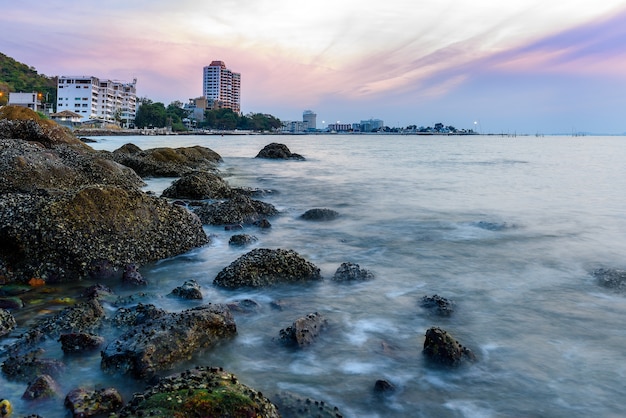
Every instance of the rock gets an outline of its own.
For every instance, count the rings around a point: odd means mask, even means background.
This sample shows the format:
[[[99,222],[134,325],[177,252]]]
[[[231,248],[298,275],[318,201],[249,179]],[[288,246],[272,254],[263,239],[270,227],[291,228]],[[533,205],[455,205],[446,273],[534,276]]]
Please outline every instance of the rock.
[[[0,253],[0,259],[4,258],[7,268],[14,277],[27,280],[33,277],[39,277],[47,281],[75,280],[89,276],[94,272],[115,270],[131,263],[143,264],[180,254],[207,243],[208,238],[199,219],[185,208],[169,204],[168,200],[152,197],[138,190],[126,190],[110,186],[94,187],[90,186],[78,190],[53,194],[44,193],[18,194],[7,194],[0,196],[0,225],[4,225],[0,232]]]
[[[626,270],[601,268],[592,272],[592,274],[597,280],[600,285],[607,288],[612,289],[619,292],[626,292]]]
[[[333,276],[332,280],[337,282],[358,281],[365,281],[370,280],[374,278],[374,274],[368,270],[359,268],[361,267],[357,264],[348,262],[346,263],[342,263]]]
[[[298,395],[291,392],[283,391],[272,397],[272,398],[280,413],[283,418],[341,418],[343,417],[338,408],[330,405],[323,401],[316,400]]]
[[[315,208],[307,211],[299,217],[304,220],[315,221],[330,221],[336,219],[341,215],[338,212],[331,209],[323,208]]]
[[[233,194],[229,185],[219,176],[215,174],[207,172],[191,172],[185,174],[180,178],[172,183],[172,185],[163,191],[162,196],[174,199],[191,199],[195,200],[212,199],[221,199],[230,198]]]
[[[104,338],[100,336],[88,333],[67,333],[60,336],[59,340],[61,343],[62,349],[65,354],[79,353],[88,351],[92,351],[99,348],[100,346],[104,344]]]
[[[137,286],[140,285],[147,285],[147,281],[143,277],[139,271],[137,264],[131,263],[124,267],[124,271],[122,275],[122,281],[125,283]]]
[[[41,118],[39,114],[31,109],[20,106],[5,106],[0,109],[0,139],[19,139],[25,141],[29,141],[36,142],[42,146],[48,148],[60,145],[67,145],[79,149],[88,149],[89,147],[83,143],[71,133],[69,129],[61,126],[55,122],[50,120]]]
[[[279,333],[279,340],[288,345],[292,345],[301,348],[308,346],[316,340],[320,333],[327,325],[327,320],[322,315],[317,312],[315,312],[298,319],[290,326],[284,329],[281,329]]]
[[[277,143],[272,143],[267,145],[257,154],[255,158],[278,159],[283,159],[304,160],[304,157],[298,154],[292,153],[286,145]]]
[[[61,376],[65,371],[65,364],[61,361],[49,358],[38,358],[42,352],[41,350],[23,355],[11,356],[4,360],[1,367],[2,371],[7,378],[11,380],[26,382],[33,381],[37,376],[44,375],[48,375],[57,378]]]
[[[273,249],[260,249],[254,249],[240,257],[218,273],[213,283],[218,286],[230,289],[235,289],[243,287],[261,287],[284,283],[298,283],[321,280],[320,269],[306,260],[293,250]]]
[[[15,310],[24,307],[24,303],[21,298],[14,296],[3,296],[5,297],[0,297],[0,309],[8,309]]]
[[[123,307],[118,309],[112,320],[113,324],[119,327],[132,327],[143,324],[149,321],[161,318],[168,315],[168,312],[151,304],[143,304],[139,304],[129,308]]]
[[[94,299],[92,298],[98,299],[102,298],[109,299],[114,296],[114,292],[108,287],[102,284],[98,284],[90,286],[81,293],[81,297],[89,299]]]
[[[197,416],[208,417],[252,417],[277,418],[281,416],[274,405],[261,393],[239,382],[236,376],[216,367],[198,367],[160,379],[158,383],[148,388],[142,393],[136,393],[131,401],[120,410],[119,416],[128,418],[153,416],[166,417],[180,416],[189,417]]]
[[[23,399],[30,400],[51,398],[60,397],[61,395],[61,389],[57,382],[49,375],[44,374],[37,377],[28,386],[22,397]]]
[[[263,229],[271,228],[271,224],[268,219],[264,218],[253,222],[253,225]]]
[[[0,193],[22,192],[27,193],[42,189],[55,190],[70,190],[87,185],[106,185],[139,190],[144,184],[143,180],[132,170],[102,156],[94,150],[76,149],[66,146],[58,146],[52,149],[44,148],[35,144],[15,139],[0,140],[0,171],[8,174],[0,185]]]
[[[230,237],[229,241],[229,245],[236,246],[246,246],[251,244],[257,241],[258,239],[254,236],[253,236],[246,234],[237,234]]]
[[[11,415],[13,410],[12,405],[8,400],[4,399],[0,399],[0,417],[7,417]]]
[[[436,295],[430,296],[424,296],[421,300],[421,306],[426,309],[435,314],[445,317],[450,316],[454,312],[455,304],[454,302],[450,300],[435,294]]]
[[[0,338],[10,333],[17,325],[15,319],[10,312],[4,309],[0,308]]]
[[[377,380],[374,385],[374,392],[377,393],[384,394],[394,392],[396,389],[394,385],[388,381],[383,379],[384,380]]]
[[[261,311],[261,305],[257,302],[253,300],[249,299],[243,299],[245,300],[240,300],[227,303],[228,308],[233,312],[248,313],[255,313]]]
[[[123,406],[123,399],[119,392],[114,388],[107,388],[96,390],[90,390],[83,388],[76,388],[69,392],[66,396],[64,403],[66,407],[71,411],[73,417],[92,417],[115,412]]]
[[[423,353],[429,361],[438,364],[451,367],[458,366],[465,361],[476,361],[475,355],[466,347],[464,347],[457,341],[446,331],[437,327],[433,327],[426,331],[426,337],[423,348]]]
[[[125,166],[132,168],[136,173],[142,177],[180,177],[189,172],[194,171],[212,171],[216,170],[217,164],[223,161],[221,156],[209,148],[199,146],[176,148],[158,148],[143,150],[133,144],[127,144],[112,152],[112,158],[117,162]]]
[[[269,216],[274,216],[279,213],[273,205],[252,199],[244,195],[237,195],[231,199],[222,202],[206,203],[194,209],[195,214],[200,218],[203,224],[216,225],[239,224],[250,224],[263,218]]]
[[[177,313],[168,313],[163,316],[145,323],[140,327],[131,329],[109,344],[101,354],[101,367],[105,372],[127,374],[139,379],[149,379],[159,371],[170,369],[175,362],[188,359],[198,350],[215,344],[221,340],[236,335],[236,325],[231,313],[225,306],[209,304]]]
[[[200,285],[194,280],[185,281],[183,285],[176,288],[170,293],[183,299],[202,299],[203,297],[202,293],[200,289]]]
[[[12,352],[18,352],[23,349],[26,349],[46,338],[55,338],[64,333],[82,333],[94,331],[100,327],[105,314],[104,310],[97,299],[91,299],[65,308],[61,312],[34,325],[17,339],[15,343],[8,348]]]

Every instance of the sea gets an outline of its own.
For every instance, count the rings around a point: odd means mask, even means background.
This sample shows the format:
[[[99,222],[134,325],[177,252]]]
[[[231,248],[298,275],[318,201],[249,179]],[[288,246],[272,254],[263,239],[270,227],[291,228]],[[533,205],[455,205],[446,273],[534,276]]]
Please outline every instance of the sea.
[[[140,267],[148,285],[140,290],[124,288],[116,282],[105,283],[122,296],[143,293],[141,301],[176,312],[203,303],[228,303],[250,299],[259,305],[254,312],[234,312],[238,336],[176,365],[174,372],[198,365],[220,366],[271,399],[274,393],[288,392],[336,407],[344,417],[382,418],[409,417],[449,417],[456,418],[623,417],[626,413],[626,295],[601,286],[591,273],[598,268],[626,268],[626,136],[515,136],[313,135],[97,136],[92,148],[112,151],[129,142],[143,149],[200,145],[216,151],[224,158],[218,169],[229,185],[267,190],[260,199],[279,209],[268,230],[250,226],[233,231],[220,226],[204,226],[212,243],[173,258]],[[214,278],[226,266],[254,248],[291,249],[320,268],[324,281],[259,289],[224,290],[213,285]],[[99,352],[69,361],[67,375],[60,382],[64,394],[76,386],[119,388],[126,401],[146,384],[101,373]],[[435,326],[444,329],[476,354],[477,362],[454,368],[434,367],[422,355],[425,332]],[[329,324],[313,344],[303,349],[287,348],[277,342],[280,330],[312,311],[321,313]],[[68,416],[60,400],[35,404],[19,399],[25,387],[0,375],[0,398],[12,399],[16,414],[39,413],[46,418]],[[369,282],[337,283],[331,277],[344,262],[355,263],[375,274]],[[255,159],[257,152],[274,141],[305,157],[304,161]],[[176,287],[193,278],[202,286],[203,301],[184,301],[167,296]],[[454,302],[454,313],[442,317],[420,306],[423,296],[439,295]],[[329,208],[341,214],[335,221],[307,222],[299,216],[313,208]],[[230,247],[228,238],[242,232],[259,238],[249,247]],[[48,312],[41,308],[16,315],[22,329]],[[159,195],[175,179],[148,178],[146,189]],[[395,390],[381,394],[373,390],[377,380],[387,380]],[[49,342],[45,348],[49,356],[63,357],[57,342]],[[93,284],[82,281],[67,288],[66,292]]]

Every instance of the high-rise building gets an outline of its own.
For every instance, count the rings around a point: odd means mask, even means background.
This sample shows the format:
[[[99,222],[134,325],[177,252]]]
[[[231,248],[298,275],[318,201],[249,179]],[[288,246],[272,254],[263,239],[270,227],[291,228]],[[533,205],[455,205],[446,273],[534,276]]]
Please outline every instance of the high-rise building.
[[[203,67],[203,94],[206,98],[208,103],[208,107],[212,109],[219,108],[226,108],[231,109],[236,113],[240,113],[240,102],[241,74],[233,72],[227,68],[223,61],[212,61],[211,65]]]
[[[306,129],[309,130],[314,131],[317,129],[316,126],[316,117],[317,115],[311,110],[305,110],[303,113],[303,121],[306,125]]]
[[[57,111],[69,110],[82,116],[83,120],[96,119],[120,123],[124,126],[130,126],[134,124],[136,113],[136,78],[131,82],[112,81],[91,76],[62,76],[58,78],[57,95]]]

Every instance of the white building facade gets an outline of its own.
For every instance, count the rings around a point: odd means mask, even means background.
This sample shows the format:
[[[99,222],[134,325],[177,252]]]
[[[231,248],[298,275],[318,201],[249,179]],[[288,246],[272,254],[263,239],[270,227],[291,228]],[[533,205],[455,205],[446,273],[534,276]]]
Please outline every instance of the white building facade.
[[[57,112],[68,110],[81,115],[84,121],[93,119],[119,123],[125,127],[133,126],[137,109],[136,86],[136,78],[131,82],[114,81],[90,76],[61,76],[58,81],[57,92]]]
[[[316,122],[316,117],[317,117],[316,113],[311,110],[305,110],[303,113],[303,121],[306,125],[306,129],[310,131],[314,131],[317,129]]]
[[[35,111],[42,110],[41,93],[33,92],[28,93],[22,92],[9,92],[8,104],[11,105],[18,106],[27,107]]]
[[[240,94],[241,90],[241,74],[234,72],[227,68],[223,61],[212,61],[211,65],[203,67],[203,95],[207,100],[209,109],[222,108],[228,108],[239,114],[241,111],[240,102],[241,98]]]

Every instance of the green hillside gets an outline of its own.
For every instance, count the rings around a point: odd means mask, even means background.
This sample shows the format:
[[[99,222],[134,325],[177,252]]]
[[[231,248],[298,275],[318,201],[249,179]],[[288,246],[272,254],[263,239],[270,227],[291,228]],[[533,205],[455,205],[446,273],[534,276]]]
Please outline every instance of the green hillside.
[[[8,100],[8,92],[37,92],[42,93],[42,102],[47,103],[51,103],[54,108],[56,101],[57,77],[49,77],[45,75],[40,75],[35,69],[17,61],[12,58],[0,53],[0,105],[5,105]]]

